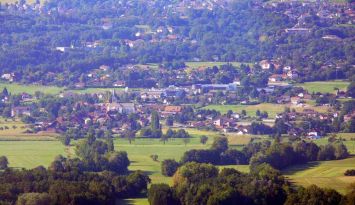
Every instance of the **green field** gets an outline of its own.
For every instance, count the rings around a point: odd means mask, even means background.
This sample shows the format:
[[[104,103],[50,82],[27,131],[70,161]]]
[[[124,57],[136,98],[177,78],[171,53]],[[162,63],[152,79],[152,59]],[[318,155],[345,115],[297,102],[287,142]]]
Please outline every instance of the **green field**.
[[[87,89],[73,90],[68,90],[68,91],[79,94],[89,94],[100,93],[111,92],[112,90],[117,91],[122,91],[125,89],[123,88],[85,88]]]
[[[224,65],[228,63],[232,64],[234,66],[239,66],[243,63],[239,62],[185,62],[186,66],[192,69],[195,69],[201,67],[208,67],[219,66]],[[251,64],[249,63],[244,63],[247,64]]]
[[[343,139],[343,143],[346,145],[348,150],[350,154],[355,154],[355,141],[352,141],[351,138],[355,138],[355,133],[338,133],[336,134],[337,138],[341,138]],[[328,143],[328,138],[326,137],[318,140],[313,141],[318,145],[324,145]]]
[[[5,86],[9,92],[13,94],[18,94],[24,92],[28,93],[33,95],[37,90],[46,94],[58,94],[65,89],[63,88],[53,86],[49,86],[31,85],[24,85],[13,83],[0,83],[0,90],[2,91]]]
[[[209,105],[205,107],[201,108],[202,109],[213,109],[218,111],[224,114],[228,112],[228,110],[233,110],[231,111],[241,113],[242,110],[246,110],[248,116],[256,116],[256,111],[258,110],[263,111],[267,111],[269,116],[269,118],[273,118],[277,115],[276,114],[280,113],[284,111],[285,107],[289,107],[292,109],[296,109],[296,111],[301,111],[306,108],[314,109],[315,110],[319,112],[323,112],[327,111],[328,107],[318,106],[313,106],[309,105],[309,106],[304,108],[295,106],[293,105],[270,104],[271,103],[261,103],[263,104],[253,105]]]
[[[24,168],[33,168],[42,165],[48,167],[57,155],[61,154],[65,156],[66,154],[65,147],[58,141],[0,141],[0,156],[7,156],[9,163],[9,167]]]
[[[324,93],[334,93],[336,92],[335,88],[340,88],[338,89],[346,91],[347,87],[349,84],[349,82],[341,81],[318,81],[314,82],[308,82],[300,84],[296,84],[296,86],[298,86],[302,87],[307,90],[311,93],[315,92],[316,94],[317,92]]]
[[[313,184],[325,188],[332,188],[344,194],[347,192],[347,188],[351,182],[355,182],[355,177],[350,177],[344,176],[344,172],[348,169],[355,169],[355,157],[353,157],[348,159],[331,161],[313,162],[308,163],[304,165],[300,165],[291,167],[283,171],[287,178],[297,185],[301,185],[306,187]]]

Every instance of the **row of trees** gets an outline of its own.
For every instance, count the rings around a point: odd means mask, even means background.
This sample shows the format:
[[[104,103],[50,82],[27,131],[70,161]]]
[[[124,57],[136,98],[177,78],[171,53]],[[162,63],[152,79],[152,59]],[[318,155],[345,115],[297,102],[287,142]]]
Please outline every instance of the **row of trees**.
[[[261,164],[266,163],[276,169],[283,169],[291,165],[302,164],[310,161],[325,160],[334,160],[343,159],[349,156],[348,150],[345,145],[337,141],[324,145],[319,146],[312,142],[300,141],[296,141],[292,143],[281,143],[276,140],[272,145],[269,141],[259,142],[253,142],[244,147],[242,151],[228,148],[228,143],[227,138],[221,137],[215,139],[210,149],[188,150],[190,151],[185,152],[180,161],[180,162],[170,159],[163,161],[161,165],[162,173],[167,176],[172,176],[179,166],[190,162],[205,163],[210,163],[216,165],[250,164],[251,169],[253,169]]]
[[[31,170],[23,170],[7,169],[0,173],[0,204],[13,204],[17,203],[22,205],[35,204],[47,205],[54,204],[114,204],[118,198],[136,197],[147,191],[147,184],[151,181],[146,175],[141,172],[132,173],[126,176],[115,174],[117,173],[105,171],[101,173],[83,172],[77,167],[72,167],[72,169],[62,171],[49,169],[49,171],[43,167],[38,167]]]
[[[248,174],[241,173],[233,169],[225,168],[220,171],[211,164],[201,164],[193,162],[189,162],[180,167],[173,176],[173,186],[171,187],[165,184],[153,184],[148,191],[148,199],[151,205],[197,205],[201,204],[212,205],[230,205],[234,204],[249,205],[263,204],[268,205],[291,205],[295,204],[304,205],[352,205],[355,198],[355,187],[353,186],[348,194],[343,196],[334,190],[330,189],[322,189],[313,185],[307,188],[301,188],[294,190],[281,174],[281,173],[265,163],[257,166]]]

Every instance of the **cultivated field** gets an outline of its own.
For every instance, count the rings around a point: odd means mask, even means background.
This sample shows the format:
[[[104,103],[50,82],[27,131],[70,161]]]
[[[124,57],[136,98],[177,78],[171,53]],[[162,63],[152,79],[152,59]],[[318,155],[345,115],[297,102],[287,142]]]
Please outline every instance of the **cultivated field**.
[[[263,104],[253,105],[209,105],[205,107],[201,108],[202,109],[213,109],[218,111],[224,114],[228,112],[228,110],[233,110],[231,111],[241,113],[242,110],[246,110],[248,116],[256,116],[256,111],[258,110],[263,111],[267,111],[269,116],[269,118],[273,118],[277,115],[276,114],[280,113],[284,111],[285,107],[289,107],[292,109],[296,109],[296,111],[301,111],[307,108],[308,109],[314,109],[315,111],[322,112],[326,112],[328,108],[329,107],[321,106],[316,106],[308,105],[305,107],[301,107],[293,105],[274,104],[266,103],[261,103]]]
[[[296,84],[296,86],[298,86],[302,87],[307,90],[311,93],[318,93],[316,92],[325,93],[334,93],[336,92],[335,88],[339,88],[341,90],[346,91],[347,87],[349,84],[349,82],[341,81],[319,81],[315,82],[309,82],[300,84]]]

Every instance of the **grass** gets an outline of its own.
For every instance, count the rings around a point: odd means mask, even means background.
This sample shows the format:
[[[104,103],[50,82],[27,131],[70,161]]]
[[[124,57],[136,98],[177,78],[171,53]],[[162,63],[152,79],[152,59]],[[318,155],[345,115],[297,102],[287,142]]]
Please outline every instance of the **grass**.
[[[355,177],[344,176],[344,172],[348,169],[355,169],[355,157],[342,160],[327,161],[317,162],[310,162],[304,165],[293,166],[283,171],[283,174],[292,182],[298,185],[301,185],[305,187],[315,184],[320,187],[327,188],[332,188],[338,191],[343,194],[345,194],[350,183],[355,182]]]
[[[53,133],[43,133],[29,134],[24,132],[26,131],[28,125],[16,119],[16,120],[9,119],[5,121],[3,118],[0,118],[0,127],[5,128],[5,126],[9,128],[7,129],[0,130],[0,141],[55,141],[57,135]]]
[[[65,156],[67,155],[64,146],[58,141],[0,141],[0,156],[7,156],[9,163],[9,167],[22,168],[33,168],[42,165],[48,167],[57,155],[61,154]]]
[[[208,67],[219,66],[224,65],[228,63],[232,64],[234,66],[239,66],[243,63],[239,62],[185,62],[186,66],[192,69],[196,69],[200,67]],[[245,63],[248,64],[250,63]]]
[[[314,82],[308,82],[300,84],[296,84],[296,86],[298,86],[302,87],[307,90],[311,93],[318,93],[316,92],[325,93],[334,93],[337,91],[333,89],[336,88],[340,88],[338,89],[342,90],[346,91],[347,87],[349,84],[349,82],[341,81],[318,81]]]
[[[32,95],[35,94],[36,91],[38,91],[42,92],[46,94],[59,94],[62,90],[63,92],[64,88],[52,86],[31,85],[23,85],[15,83],[0,83],[0,89],[1,91],[6,87],[9,92],[13,94],[18,94],[24,92],[28,93]]]
[[[123,88],[85,88],[87,89],[73,90],[68,90],[68,91],[79,94],[89,94],[100,93],[111,92],[113,90],[118,91],[122,91],[125,89]]]
[[[247,115],[250,116],[256,116],[256,111],[258,110],[263,111],[267,111],[269,116],[269,118],[273,118],[277,115],[276,114],[280,113],[284,111],[285,107],[290,107],[291,109],[295,109],[299,112],[305,109],[305,108],[314,109],[315,111],[322,112],[326,112],[328,108],[323,106],[313,106],[309,105],[305,107],[304,108],[292,105],[271,104],[269,103],[261,103],[263,104],[251,105],[209,105],[205,107],[201,108],[202,109],[213,109],[218,111],[224,114],[228,112],[228,110],[233,110],[231,111],[241,113],[242,110],[246,110]]]
[[[351,138],[355,138],[355,133],[338,133],[336,134],[337,138],[342,138],[344,140],[343,142],[346,146],[350,154],[355,154],[355,141],[352,141]],[[328,144],[328,137],[326,137],[313,141],[318,145],[323,145]]]

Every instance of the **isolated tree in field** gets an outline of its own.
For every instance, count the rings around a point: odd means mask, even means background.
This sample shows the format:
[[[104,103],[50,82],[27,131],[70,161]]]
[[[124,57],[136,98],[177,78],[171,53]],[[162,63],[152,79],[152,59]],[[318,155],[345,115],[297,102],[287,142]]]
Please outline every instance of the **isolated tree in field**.
[[[211,149],[215,150],[221,153],[227,150],[228,148],[228,139],[225,137],[219,137],[215,138],[213,143]]]
[[[173,126],[174,120],[173,116],[168,116],[166,120],[166,125],[169,126]]]
[[[168,136],[163,134],[164,135],[162,135],[160,140],[163,141],[163,145],[164,144],[168,141],[169,137]]]
[[[204,135],[200,137],[200,143],[205,145],[207,142],[208,141],[208,137]]]
[[[246,110],[242,110],[241,113],[244,117],[245,116],[247,115]]]
[[[186,146],[190,141],[190,139],[188,138],[183,138],[183,142],[185,145]]]
[[[6,87],[5,86],[2,92],[2,95],[7,96],[9,95],[9,93]]]
[[[154,161],[158,161],[158,155],[154,154],[149,157]]]
[[[66,135],[62,137],[61,136],[60,141],[61,141],[63,145],[68,146],[70,145],[70,141],[71,141],[70,137],[67,135]]]
[[[108,151],[109,152],[115,151],[114,150],[114,143],[112,138],[107,138],[106,140]]]
[[[160,123],[159,114],[157,112],[153,112],[151,115],[151,129],[154,130],[159,130],[160,128]]]
[[[0,169],[4,169],[8,168],[8,160],[6,156],[1,156],[0,159]]]
[[[229,119],[233,113],[233,111],[232,110],[228,110],[226,114],[226,115]]]
[[[261,112],[260,114],[260,110],[257,110],[256,112],[256,116],[260,116]]]

